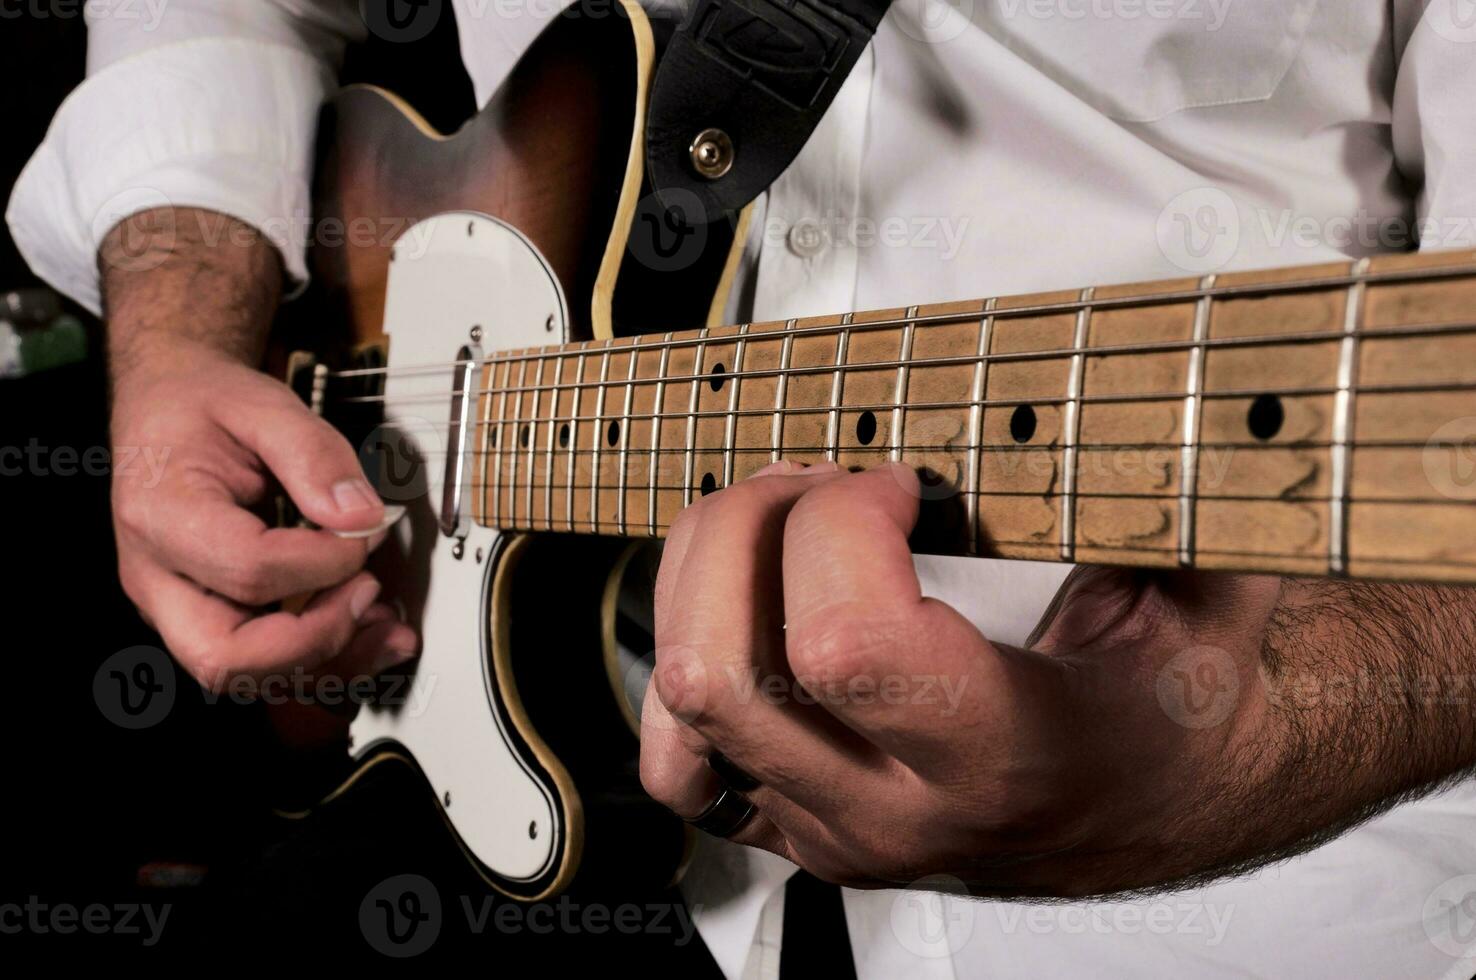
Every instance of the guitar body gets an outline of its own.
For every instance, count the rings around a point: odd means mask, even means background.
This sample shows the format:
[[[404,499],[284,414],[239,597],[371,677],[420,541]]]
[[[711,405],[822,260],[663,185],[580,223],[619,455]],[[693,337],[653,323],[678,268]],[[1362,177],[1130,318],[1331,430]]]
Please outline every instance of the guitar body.
[[[349,732],[350,773],[324,803],[350,796],[367,769],[407,765],[427,783],[463,850],[489,884],[513,898],[537,901],[585,880],[620,881],[623,887],[665,886],[678,877],[691,842],[684,824],[641,792],[638,773],[639,683],[627,695],[624,680],[641,672],[629,653],[620,661],[615,624],[622,572],[650,568],[628,540],[582,536],[502,534],[469,518],[476,489],[469,475],[444,464],[456,451],[451,362],[477,362],[487,353],[619,335],[623,322],[659,322],[673,330],[705,325],[731,268],[734,228],[704,233],[704,248],[677,264],[642,259],[669,254],[669,224],[641,207],[650,200],[642,172],[644,103],[655,60],[653,31],[632,3],[622,15],[563,17],[544,34],[489,105],[454,136],[438,135],[393,96],[364,86],[347,89],[325,112],[315,197],[319,235],[310,259],[315,279],[309,294],[288,307],[274,347],[293,351],[293,382],[352,440],[387,501],[408,507],[373,565],[424,641],[410,678],[383,681],[376,702],[361,709]],[[447,484],[460,485],[459,512],[446,519]],[[312,384],[331,366],[351,374]],[[660,297],[660,314],[644,311],[642,299]],[[342,229],[343,243],[329,242],[328,229]]]

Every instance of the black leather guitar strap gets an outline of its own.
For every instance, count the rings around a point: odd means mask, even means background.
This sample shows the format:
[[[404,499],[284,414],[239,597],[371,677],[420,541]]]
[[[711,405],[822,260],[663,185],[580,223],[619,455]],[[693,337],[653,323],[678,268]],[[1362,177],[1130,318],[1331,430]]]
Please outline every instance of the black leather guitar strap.
[[[767,188],[798,155],[871,38],[892,0],[696,0],[666,47],[656,72],[648,110],[646,155],[649,181],[665,208],[682,210],[690,223],[709,222],[734,215]]]

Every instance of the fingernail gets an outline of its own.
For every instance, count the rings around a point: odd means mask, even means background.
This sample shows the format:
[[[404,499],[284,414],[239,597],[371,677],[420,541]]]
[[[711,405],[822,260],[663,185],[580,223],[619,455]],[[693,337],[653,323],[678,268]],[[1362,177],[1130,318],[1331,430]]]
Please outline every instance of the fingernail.
[[[370,672],[376,676],[415,658],[415,648],[400,648],[390,647],[375,661]]]
[[[352,478],[338,482],[332,489],[333,497],[338,510],[345,513],[380,507],[380,501],[366,481],[361,478]]]
[[[383,528],[373,534],[367,541],[367,551],[371,553],[378,549],[386,539],[388,535],[388,528]]]
[[[360,620],[374,602],[380,592],[381,586],[378,581],[370,579],[356,587],[350,596],[349,605],[351,615],[355,621]]]
[[[764,467],[752,475],[761,476],[787,474],[793,471],[803,468],[803,464],[799,464],[788,460],[779,460]]]
[[[383,515],[380,521],[372,526],[355,530],[337,530],[333,532],[338,537],[347,539],[368,538],[372,540],[368,550],[374,550],[384,539],[385,532],[402,518],[406,512],[406,506],[397,504],[383,504]]]

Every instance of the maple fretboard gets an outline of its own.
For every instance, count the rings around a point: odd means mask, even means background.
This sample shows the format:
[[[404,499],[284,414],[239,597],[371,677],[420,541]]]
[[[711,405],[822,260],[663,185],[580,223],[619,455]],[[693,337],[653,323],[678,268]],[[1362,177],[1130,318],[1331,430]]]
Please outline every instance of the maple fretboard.
[[[929,550],[1017,558],[1403,579],[1476,580],[1476,252],[1383,256],[1355,262],[713,328],[499,353],[486,361],[479,400],[476,520],[507,529],[661,537],[681,508],[781,458],[868,467],[894,459],[918,467],[934,523]]]

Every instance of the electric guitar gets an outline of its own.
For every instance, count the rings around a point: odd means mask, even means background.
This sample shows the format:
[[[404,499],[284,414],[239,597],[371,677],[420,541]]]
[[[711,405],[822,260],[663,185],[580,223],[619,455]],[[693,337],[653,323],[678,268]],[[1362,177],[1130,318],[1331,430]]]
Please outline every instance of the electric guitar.
[[[345,89],[326,113],[316,195],[319,222],[339,222],[346,243],[313,249],[314,289],[278,332],[294,384],[355,442],[386,500],[409,508],[382,551],[380,571],[424,640],[411,680],[360,712],[350,727],[353,774],[393,761],[421,773],[468,857],[491,885],[516,899],[539,900],[594,874],[662,883],[680,874],[688,844],[685,825],[642,794],[637,774],[639,701],[649,643],[653,549],[682,508],[781,457],[862,467],[900,460],[919,469],[926,505],[916,547],[940,553],[1139,566],[1469,583],[1476,580],[1476,321],[1476,253],[1401,255],[1327,265],[740,325],[719,324],[746,222],[690,227],[657,202],[643,176],[643,114],[657,49],[646,17],[627,1],[620,16],[564,16],[536,43],[492,102],[454,136],[437,134],[390,94],[364,87]],[[739,147],[694,126],[693,166],[716,174]]]

